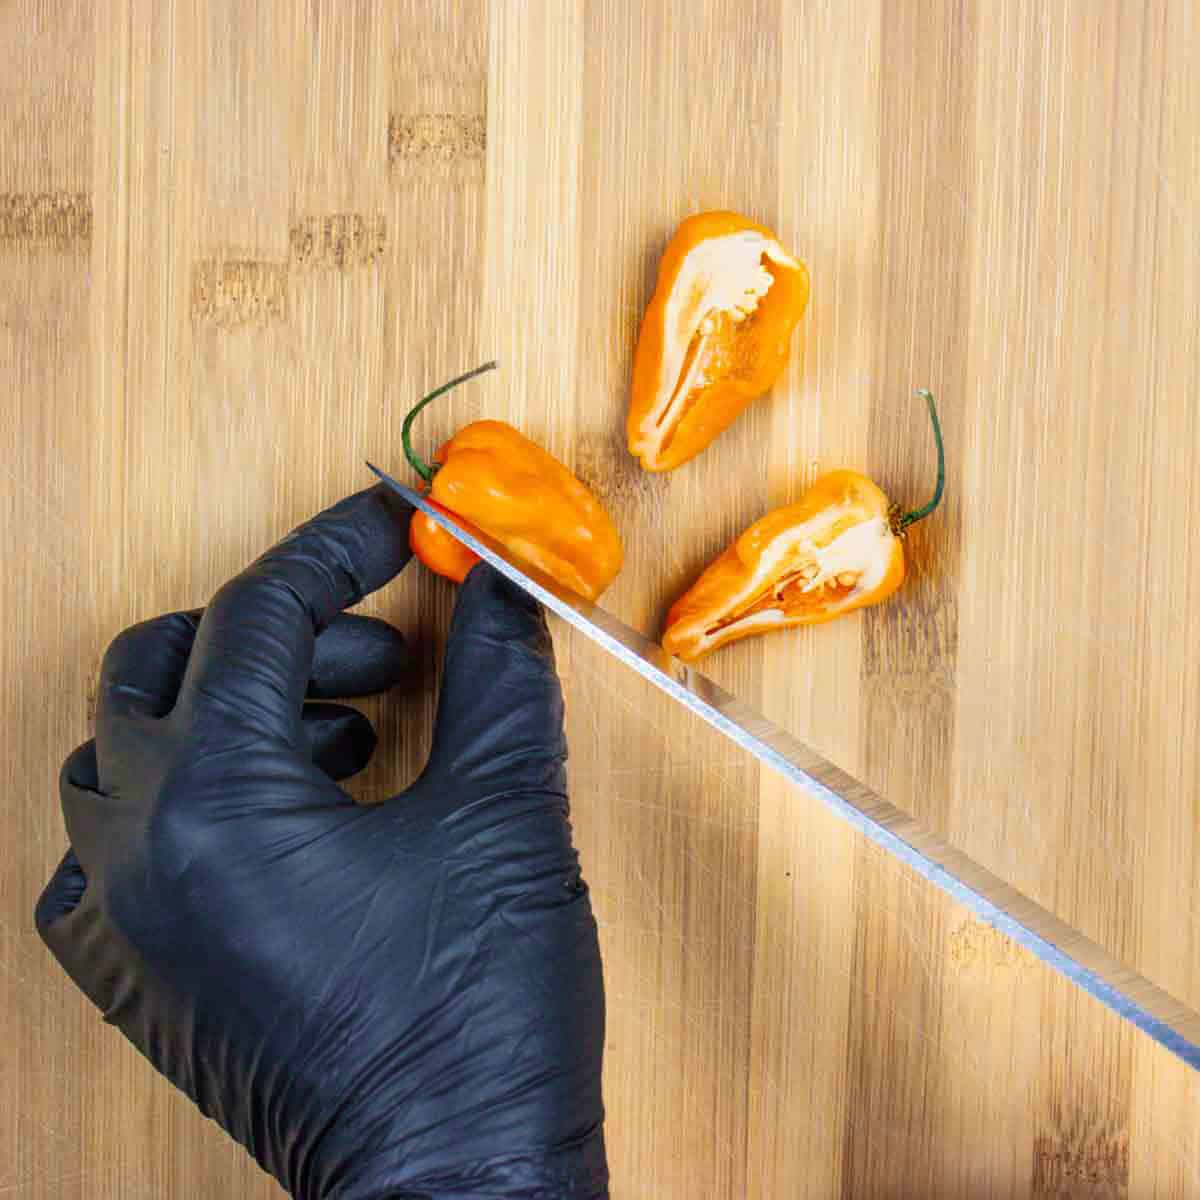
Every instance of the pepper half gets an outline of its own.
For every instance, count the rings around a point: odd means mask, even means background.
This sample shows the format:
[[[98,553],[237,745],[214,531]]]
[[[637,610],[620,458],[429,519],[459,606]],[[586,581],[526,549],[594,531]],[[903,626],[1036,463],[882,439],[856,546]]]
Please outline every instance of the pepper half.
[[[643,318],[634,360],[631,404],[627,421],[628,446],[648,472],[669,471],[696,456],[735,420],[749,403],[772,388],[787,362],[791,336],[806,307],[810,288],[806,265],[786,252],[772,231],[733,212],[707,212],[684,219],[662,255],[656,290]]]
[[[933,426],[938,456],[938,475],[934,497],[921,509],[903,514],[868,477],[851,470],[837,470],[818,479],[797,503],[775,510],[746,529],[732,546],[714,561],[669,611],[662,643],[667,652],[690,662],[731,641],[785,627],[820,624],[886,599],[900,587],[906,573],[902,542],[908,527],[936,509],[944,490],[944,447],[932,394],[922,389]]]
[[[422,399],[405,418],[401,438],[406,458],[428,484],[427,499],[470,533],[481,534],[503,547],[515,560],[532,566],[584,598],[595,600],[619,573],[624,551],[615,526],[591,491],[562,464],[513,427],[501,421],[485,420],[468,424],[436,452],[433,465],[423,462],[411,447],[411,423],[426,405],[458,384],[496,366],[490,363],[447,383]],[[460,583],[479,558],[423,514],[415,513],[410,526],[410,546],[416,556],[433,571]]]

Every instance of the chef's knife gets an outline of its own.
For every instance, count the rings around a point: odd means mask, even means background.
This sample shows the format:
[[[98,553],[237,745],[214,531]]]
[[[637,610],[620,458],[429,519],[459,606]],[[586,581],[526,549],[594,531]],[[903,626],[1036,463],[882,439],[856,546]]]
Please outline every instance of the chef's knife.
[[[804,792],[821,801],[866,836],[976,914],[983,921],[1010,937],[1194,1067],[1200,1069],[1200,1016],[1109,954],[1102,948],[1003,881],[717,685],[593,603],[581,599],[529,567],[516,567],[493,545],[468,534],[410,489],[368,463],[381,481],[510,580],[629,667],[688,708]]]

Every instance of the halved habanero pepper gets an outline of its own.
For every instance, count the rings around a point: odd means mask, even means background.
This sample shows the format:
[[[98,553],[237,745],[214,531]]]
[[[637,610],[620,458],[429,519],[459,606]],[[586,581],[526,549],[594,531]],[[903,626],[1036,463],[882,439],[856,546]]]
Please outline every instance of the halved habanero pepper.
[[[944,448],[932,394],[920,391],[928,405],[938,452],[938,474],[934,496],[924,508],[903,514],[868,477],[851,470],[838,470],[820,477],[798,502],[775,510],[746,529],[732,546],[714,561],[669,611],[662,643],[666,651],[686,661],[694,660],[731,641],[781,628],[827,622],[856,609],[881,602],[897,590],[905,577],[903,541],[907,528],[936,509],[944,489]]]
[[[667,246],[660,263],[656,290],[643,318],[634,360],[631,403],[627,421],[628,446],[647,471],[670,471],[698,454],[735,420],[747,405],[774,385],[787,362],[791,336],[807,305],[810,279],[805,265],[786,252],[772,231],[733,212],[705,212],[685,219]]]
[[[406,417],[402,429],[402,445],[409,462],[428,484],[427,499],[467,531],[499,544],[518,562],[531,565],[580,596],[594,600],[604,591],[623,565],[623,547],[614,525],[591,491],[561,463],[506,422],[483,420],[466,425],[437,451],[432,465],[422,461],[410,445],[411,423],[427,404],[459,383],[496,366],[491,362],[447,383],[421,400]],[[430,569],[459,583],[479,558],[419,511],[412,517],[409,542],[414,554]]]

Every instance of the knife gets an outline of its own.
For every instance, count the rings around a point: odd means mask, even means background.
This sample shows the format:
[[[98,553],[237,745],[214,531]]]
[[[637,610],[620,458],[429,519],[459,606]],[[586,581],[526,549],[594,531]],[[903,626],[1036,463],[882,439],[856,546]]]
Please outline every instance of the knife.
[[[415,492],[368,462],[367,466],[387,486],[539,602],[814,799],[819,800],[879,846],[972,911],[978,918],[1018,943],[1194,1068],[1200,1068],[1200,1015],[1107,953],[1104,949],[980,865],[693,668],[668,655],[662,647],[529,566],[516,567],[489,538],[487,544],[457,526]]]

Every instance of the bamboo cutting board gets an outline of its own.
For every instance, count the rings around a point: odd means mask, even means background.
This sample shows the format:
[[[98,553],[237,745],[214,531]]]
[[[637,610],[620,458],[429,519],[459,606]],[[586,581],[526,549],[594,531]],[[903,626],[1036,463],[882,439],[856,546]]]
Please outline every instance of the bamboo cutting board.
[[[910,538],[911,579],[894,603],[820,629],[737,645],[709,661],[717,679],[1185,1001],[1200,1005],[1200,749],[1200,490],[1200,73],[1200,13],[1190,0],[887,3],[882,0],[396,0],[8,0],[0,5],[0,437],[2,460],[0,962],[0,1197],[274,1197],[275,1186],[95,1016],[36,941],[31,906],[64,846],[55,777],[62,757],[89,733],[90,693],[104,644],[130,621],[195,604],[292,525],[365,482],[363,458],[399,467],[398,423],[417,395],[488,356],[503,365],[424,420],[428,443],[482,414],[511,420],[572,466],[601,496],[625,535],[629,564],[605,601],[624,620],[652,631],[679,590],[742,527],[834,465],[868,470],[895,498],[920,502],[932,483],[933,453],[915,385],[938,394],[950,452],[948,503]],[[1200,1092],[1196,1077],[582,641],[555,630],[568,701],[575,829],[601,928],[609,1002],[606,1096],[614,1197],[1182,1197],[1200,1193]],[[665,478],[644,476],[624,451],[621,431],[634,338],[663,244],[685,214],[728,206],[768,223],[812,269],[813,295],[789,375],[702,458]],[[373,802],[410,780],[426,753],[452,588],[415,568],[367,605],[413,635],[422,665],[411,687],[370,704],[382,747],[355,792]]]

